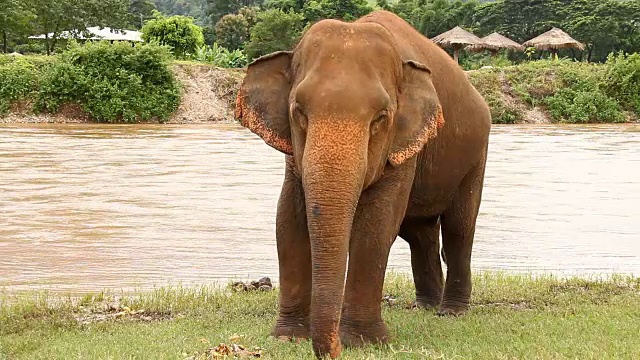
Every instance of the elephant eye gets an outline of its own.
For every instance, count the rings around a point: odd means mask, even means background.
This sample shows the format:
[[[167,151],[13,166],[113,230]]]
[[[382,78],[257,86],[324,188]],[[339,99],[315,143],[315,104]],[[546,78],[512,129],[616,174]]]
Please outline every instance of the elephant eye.
[[[302,130],[306,131],[308,125],[308,121],[307,117],[302,110],[299,104],[298,105],[297,103],[293,105],[292,114],[293,118],[296,120],[302,129]]]
[[[381,127],[385,122],[388,118],[388,114],[386,111],[382,111],[384,112],[379,113],[376,118],[372,121],[371,126],[371,133],[374,134],[379,131]]]

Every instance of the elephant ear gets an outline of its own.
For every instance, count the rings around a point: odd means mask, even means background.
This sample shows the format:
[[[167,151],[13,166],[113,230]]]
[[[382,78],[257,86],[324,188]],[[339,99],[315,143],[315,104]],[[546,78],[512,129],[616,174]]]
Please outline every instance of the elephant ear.
[[[288,112],[288,100],[291,87],[290,76],[291,52],[285,51],[279,51],[258,58],[248,65],[246,75],[240,88],[236,99],[235,118],[240,120],[241,125],[245,127],[262,138],[266,144],[288,155],[293,154]]]
[[[394,166],[398,166],[418,153],[427,142],[437,134],[437,129],[444,125],[444,118],[437,94],[431,80],[431,71],[425,65],[410,60],[403,63],[403,78],[399,88],[398,105],[396,116],[396,131],[389,157],[389,162]]]

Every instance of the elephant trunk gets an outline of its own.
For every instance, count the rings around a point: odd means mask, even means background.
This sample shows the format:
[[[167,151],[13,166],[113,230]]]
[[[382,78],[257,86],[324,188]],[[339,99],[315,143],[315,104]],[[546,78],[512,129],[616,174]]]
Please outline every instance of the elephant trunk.
[[[319,357],[328,355],[333,359],[341,353],[341,344],[339,334],[339,324],[341,312],[348,250],[353,220],[364,179],[368,139],[364,139],[361,131],[337,132],[325,133],[319,128],[310,128],[307,136],[304,155],[302,161],[303,166],[302,179],[305,192],[307,219],[311,243],[312,261],[312,291],[310,321],[312,342],[315,354]]]

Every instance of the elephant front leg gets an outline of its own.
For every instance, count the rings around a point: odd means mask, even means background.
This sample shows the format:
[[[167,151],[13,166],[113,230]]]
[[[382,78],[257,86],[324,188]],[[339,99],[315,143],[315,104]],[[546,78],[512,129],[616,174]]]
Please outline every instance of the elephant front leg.
[[[350,241],[348,270],[340,326],[341,341],[347,346],[358,346],[368,343],[386,343],[389,338],[388,330],[381,316],[381,303],[383,286],[389,251],[396,237],[405,213],[413,176],[410,163],[400,168],[388,168],[383,178],[362,193],[356,212]]]
[[[278,337],[310,338],[309,320],[311,297],[311,255],[309,235],[307,228],[304,195],[300,181],[294,175],[288,162],[284,181],[278,204],[276,220],[276,235],[278,255],[280,288],[279,295],[279,316],[271,335]]]

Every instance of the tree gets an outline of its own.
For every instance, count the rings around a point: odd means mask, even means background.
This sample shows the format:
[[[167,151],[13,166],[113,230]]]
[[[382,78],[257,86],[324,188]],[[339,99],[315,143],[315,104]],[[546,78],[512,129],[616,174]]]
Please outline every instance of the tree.
[[[286,12],[288,11],[292,11],[300,13],[302,12],[306,0],[266,0],[263,6],[267,9],[279,9]]]
[[[215,26],[216,40],[220,45],[230,50],[238,49],[248,40],[249,34],[249,24],[243,15],[237,14],[229,14],[222,17]]]
[[[260,8],[255,6],[251,6],[251,7],[246,6],[241,8],[238,12],[238,14],[243,16],[247,22],[249,26],[249,28],[251,28],[256,24],[257,20],[257,16],[260,10]]]
[[[275,51],[291,49],[299,39],[302,33],[304,16],[293,11],[285,12],[279,9],[270,9],[259,14],[257,22],[251,31],[250,40],[245,46],[245,51],[248,57],[252,59]]]
[[[0,13],[0,39],[2,42],[2,49],[4,53],[8,52],[8,45],[9,39],[15,36],[23,36],[27,31],[29,22],[32,18],[32,14],[25,8],[25,4],[19,0],[0,0],[0,9],[3,9]]]
[[[154,13],[154,19],[148,21],[142,29],[142,40],[149,42],[156,42],[160,44],[170,46],[175,57],[185,58],[187,54],[193,54],[196,49],[204,44],[204,40],[202,28],[193,22],[193,18],[179,15],[167,17],[156,11]]]
[[[594,57],[597,61],[604,61],[610,52],[624,48],[626,43],[633,38],[633,22],[637,20],[640,13],[634,13],[634,1],[600,0],[578,0],[572,2],[570,6],[566,8],[566,21],[562,24],[576,39],[585,43],[587,50],[587,60],[591,61]]]
[[[376,4],[378,8],[383,9],[381,10],[391,11],[391,6],[387,0],[376,0]]]
[[[54,50],[61,32],[68,31],[75,35],[86,32],[87,27],[96,26],[120,28],[125,24],[128,17],[129,0],[24,0],[26,6],[35,16],[31,23],[32,31],[45,35],[45,43],[48,55]]]
[[[216,24],[224,15],[237,13],[241,8],[245,7],[249,7],[258,6],[262,4],[262,0],[205,0],[206,4],[205,6],[208,19],[211,24]]]
[[[310,22],[314,22],[326,18],[346,20],[347,21],[352,21],[371,12],[374,9],[368,4],[367,0],[310,0],[304,4],[303,11],[304,17]]]
[[[128,24],[132,26],[137,29],[144,27],[144,22],[148,20],[153,18],[153,11],[156,10],[156,6],[153,1],[149,0],[132,0],[128,11],[130,16],[129,19]]]

